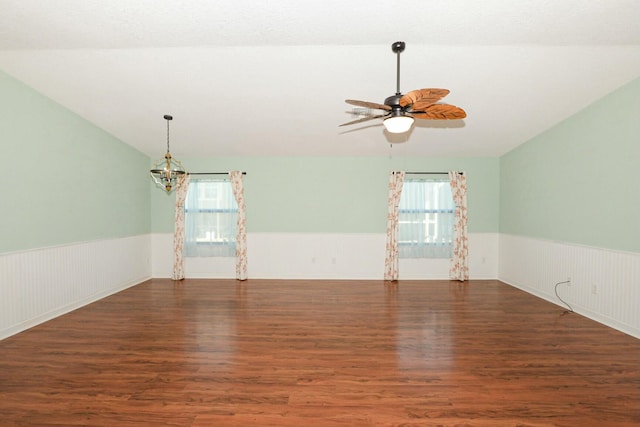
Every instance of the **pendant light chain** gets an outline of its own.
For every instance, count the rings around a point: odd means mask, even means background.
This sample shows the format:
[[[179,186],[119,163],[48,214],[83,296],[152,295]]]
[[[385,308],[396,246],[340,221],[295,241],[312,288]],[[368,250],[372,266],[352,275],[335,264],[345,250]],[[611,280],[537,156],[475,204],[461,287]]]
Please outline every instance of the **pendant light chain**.
[[[169,127],[170,125],[170,121],[174,118],[170,115],[165,115],[164,117],[167,122],[167,153],[171,152],[170,151],[170,131]]]

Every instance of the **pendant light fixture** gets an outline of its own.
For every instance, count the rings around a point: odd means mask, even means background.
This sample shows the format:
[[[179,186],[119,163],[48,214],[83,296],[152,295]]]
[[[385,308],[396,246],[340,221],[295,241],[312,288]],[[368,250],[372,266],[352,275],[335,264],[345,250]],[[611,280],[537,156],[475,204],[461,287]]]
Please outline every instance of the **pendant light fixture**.
[[[164,189],[169,194],[174,188],[177,182],[178,177],[185,174],[185,170],[180,161],[173,158],[170,153],[169,144],[169,123],[174,118],[170,115],[164,115],[164,118],[167,122],[167,151],[164,157],[156,162],[150,172],[152,178],[156,184]]]

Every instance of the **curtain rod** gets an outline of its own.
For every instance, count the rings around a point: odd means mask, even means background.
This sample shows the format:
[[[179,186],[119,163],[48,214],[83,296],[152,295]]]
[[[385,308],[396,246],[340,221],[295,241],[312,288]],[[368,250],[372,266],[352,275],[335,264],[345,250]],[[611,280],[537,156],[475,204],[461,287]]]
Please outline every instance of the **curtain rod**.
[[[449,172],[405,172],[405,174],[412,174],[425,175],[435,174],[444,175],[448,175]],[[459,175],[464,175],[464,172],[458,172]],[[395,173],[394,171],[393,173]]]
[[[227,175],[230,173],[226,172],[188,172],[189,175]],[[242,172],[242,175],[246,175],[246,172]]]

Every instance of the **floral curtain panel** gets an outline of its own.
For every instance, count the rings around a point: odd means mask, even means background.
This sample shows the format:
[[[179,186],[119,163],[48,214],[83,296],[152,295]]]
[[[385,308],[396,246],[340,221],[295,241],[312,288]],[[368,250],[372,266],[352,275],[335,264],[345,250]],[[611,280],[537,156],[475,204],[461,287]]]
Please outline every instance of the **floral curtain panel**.
[[[469,279],[468,256],[467,216],[467,194],[466,175],[457,171],[449,171],[449,178],[454,202],[456,206],[455,213],[453,248],[453,255],[451,259],[450,272],[450,279],[455,280],[464,281]]]
[[[399,277],[398,231],[399,227],[398,216],[398,209],[401,196],[405,173],[404,171],[397,171],[390,174],[389,186],[388,209],[386,240],[385,265],[384,281],[396,281]]]
[[[236,256],[236,279],[241,280],[247,280],[247,244],[246,229],[245,204],[243,182],[243,175],[241,171],[231,171],[229,174],[233,190],[233,193],[238,206],[237,227]]]
[[[189,186],[190,178],[190,174],[184,174],[179,178],[176,190],[175,211],[174,238],[174,258],[172,278],[174,280],[182,280],[185,278],[184,269],[184,260],[183,256],[184,252],[185,228],[185,211],[184,206],[187,193]]]

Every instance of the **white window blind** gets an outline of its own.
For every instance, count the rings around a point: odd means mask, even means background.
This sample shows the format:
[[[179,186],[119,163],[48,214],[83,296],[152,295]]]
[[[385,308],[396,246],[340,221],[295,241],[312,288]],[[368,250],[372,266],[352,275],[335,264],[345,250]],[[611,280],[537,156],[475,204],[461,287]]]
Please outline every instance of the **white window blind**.
[[[399,226],[398,249],[400,258],[450,258],[452,253],[453,228],[455,217],[455,207],[448,179],[410,179],[404,181],[399,208]]]
[[[238,207],[233,195],[231,184],[228,180],[198,179],[191,179],[185,202],[185,255],[189,257],[234,257],[236,249],[237,221]]]

